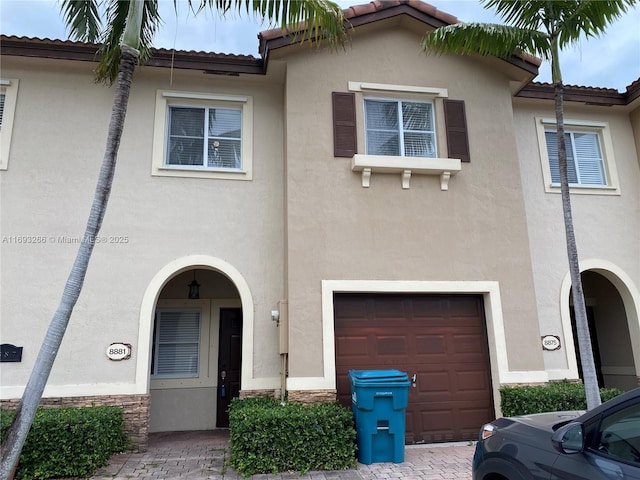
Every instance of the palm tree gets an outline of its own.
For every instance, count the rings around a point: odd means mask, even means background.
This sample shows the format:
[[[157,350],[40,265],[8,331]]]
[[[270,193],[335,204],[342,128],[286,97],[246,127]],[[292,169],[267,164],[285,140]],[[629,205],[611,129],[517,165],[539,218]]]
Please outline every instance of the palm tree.
[[[507,58],[518,52],[528,52],[551,62],[552,78],[554,89],[558,155],[561,191],[567,249],[579,350],[583,373],[588,410],[598,406],[601,402],[589,331],[571,210],[566,153],[563,106],[563,84],[558,53],[565,47],[577,43],[581,36],[591,37],[603,34],[608,25],[627,11],[638,0],[542,0],[524,1],[502,0],[480,0],[486,8],[493,8],[508,25],[471,23],[451,25],[434,30],[422,39],[423,50],[439,53],[488,55]]]
[[[71,34],[76,40],[102,43],[99,52],[100,61],[96,74],[98,80],[110,84],[115,81],[114,99],[105,152],[84,236],[65,286],[61,301],[51,321],[30,377],[5,440],[2,445],[0,476],[2,480],[12,478],[16,466],[74,307],[80,294],[94,245],[105,214],[115,170],[117,156],[124,123],[135,65],[149,57],[153,38],[161,19],[158,12],[158,0],[106,1],[106,27],[102,28],[99,6],[105,2],[101,0],[63,0],[61,9]],[[326,41],[332,46],[343,44],[346,38],[346,26],[340,6],[329,0],[200,0],[197,12],[189,0],[189,6],[197,13],[206,7],[224,14],[232,10],[286,26],[293,25],[297,42]]]

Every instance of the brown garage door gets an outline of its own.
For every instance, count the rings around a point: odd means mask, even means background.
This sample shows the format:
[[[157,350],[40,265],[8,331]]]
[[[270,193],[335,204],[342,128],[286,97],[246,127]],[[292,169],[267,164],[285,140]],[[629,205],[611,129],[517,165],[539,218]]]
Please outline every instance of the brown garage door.
[[[411,387],[406,415],[406,443],[443,442],[477,439],[480,426],[494,418],[489,359],[482,297],[469,295],[394,294],[335,294],[334,301],[337,386],[339,401],[346,406],[351,406],[348,370],[398,369],[417,379]]]

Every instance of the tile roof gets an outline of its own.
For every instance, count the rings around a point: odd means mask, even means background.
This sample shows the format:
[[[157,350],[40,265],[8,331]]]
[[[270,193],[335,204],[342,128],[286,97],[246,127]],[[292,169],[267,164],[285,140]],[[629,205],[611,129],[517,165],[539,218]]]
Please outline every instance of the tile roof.
[[[146,64],[150,66],[198,69],[206,72],[233,75],[244,73],[260,74],[265,72],[269,50],[292,44],[294,41],[289,34],[301,30],[305,25],[301,25],[293,29],[276,28],[260,32],[259,37],[261,58],[245,55],[226,54],[198,51],[174,51],[170,49],[152,49],[153,54]],[[351,6],[343,10],[346,19],[354,27],[363,25],[405,14],[435,28],[461,22],[456,17],[420,0],[375,0],[368,3]],[[0,35],[0,53],[4,55],[15,55],[88,61],[95,61],[99,45],[73,41]],[[621,105],[628,104],[640,97],[640,78],[628,85],[624,94],[612,89],[583,86],[565,85],[565,99],[605,105]],[[549,98],[553,90],[553,85],[546,83],[531,82],[516,96],[534,98]],[[537,75],[541,60],[531,55],[523,54],[519,56],[514,55],[509,62]]]
[[[434,28],[453,24],[462,23],[454,16],[439,10],[434,6],[420,0],[375,0],[368,3],[356,5],[343,9],[343,14],[351,27],[356,27],[404,14],[416,19]],[[304,23],[292,28],[277,28],[260,32],[258,36],[260,42],[259,51],[262,57],[266,60],[270,50],[286,46],[296,42],[295,38],[290,35],[304,30]],[[507,61],[536,75],[542,60],[529,54],[515,54]]]
[[[461,22],[455,16],[448,14],[439,10],[433,6],[420,0],[375,0],[369,3],[356,5],[343,9],[344,16],[352,25],[354,20],[391,9],[406,6],[416,11],[427,15],[440,23],[438,26],[452,24]],[[260,32],[259,38],[267,41],[273,39],[285,36],[293,31],[297,31],[305,27],[302,23],[293,29],[276,28]],[[357,23],[360,24],[369,22],[367,21]]]
[[[623,94],[612,88],[604,88],[570,85],[563,85],[563,96],[565,101],[578,102],[590,105],[609,106],[624,106],[629,105],[640,97],[640,78],[627,87]],[[522,98],[554,100],[554,85],[550,83],[536,82],[531,82],[519,91],[516,96]]]
[[[209,73],[233,74],[248,73],[264,73],[264,62],[260,59],[247,55],[223,54],[206,52],[186,51],[176,51],[169,49],[154,49],[151,56],[145,64],[146,66],[169,67],[202,70]],[[0,54],[5,55],[12,55],[86,61],[96,61],[99,44],[88,43],[66,40],[58,40],[0,35]]]
[[[434,6],[419,0],[390,0],[382,1],[376,0],[367,4],[357,5],[348,8],[343,11],[348,19],[364,15],[381,11],[402,5],[407,5],[438,20],[442,21],[445,24],[453,24],[461,22],[454,16],[439,10]]]

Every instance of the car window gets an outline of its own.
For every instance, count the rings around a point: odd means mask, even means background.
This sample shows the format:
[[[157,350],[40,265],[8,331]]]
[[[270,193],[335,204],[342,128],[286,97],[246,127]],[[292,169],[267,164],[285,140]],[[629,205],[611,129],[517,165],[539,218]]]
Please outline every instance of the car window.
[[[640,403],[625,408],[603,418],[600,424],[599,432],[595,446],[598,451],[606,455],[640,466]]]

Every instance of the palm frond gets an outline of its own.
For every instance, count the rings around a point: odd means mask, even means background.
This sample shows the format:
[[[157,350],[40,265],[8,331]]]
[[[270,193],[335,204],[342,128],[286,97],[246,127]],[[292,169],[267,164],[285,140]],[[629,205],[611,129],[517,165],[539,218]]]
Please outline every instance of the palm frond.
[[[330,0],[200,0],[197,10],[194,6],[196,0],[188,0],[192,9],[199,12],[206,7],[223,15],[232,12],[268,22],[272,25],[277,25],[294,35],[298,41],[303,42],[308,41],[327,42],[333,47],[344,44],[347,38],[345,20],[342,10],[336,3]]]
[[[545,18],[543,10],[548,4],[557,3],[565,3],[562,1],[547,0],[537,1],[492,0],[480,0],[484,8],[493,9],[502,19],[508,25],[518,28],[532,29],[539,30],[543,28]],[[566,3],[573,3],[571,0]]]
[[[563,48],[578,41],[583,34],[588,37],[601,35],[610,23],[622,16],[632,6],[638,4],[638,0],[533,0],[525,1],[503,0],[481,0],[485,8],[494,9],[499,16],[509,25],[518,28],[532,29],[545,31],[550,37],[558,37],[559,48]]]
[[[460,23],[438,28],[424,36],[421,42],[422,50],[438,54],[489,55],[503,58],[507,58],[520,51],[547,58],[550,54],[550,47],[549,40],[546,34],[533,29],[518,28],[499,24],[477,23]]]
[[[117,76],[121,52],[120,44],[125,30],[129,5],[129,0],[110,0],[106,8],[106,22],[108,26],[101,39],[102,43],[99,53],[102,58],[96,72],[96,80],[109,84],[114,81]],[[145,0],[144,5],[140,38],[140,44],[138,48],[140,52],[139,63],[143,63],[150,57],[153,38],[162,21],[158,9],[158,0]]]
[[[632,7],[638,3],[637,0],[584,0],[582,1],[569,2],[574,4],[572,9],[565,9],[558,11],[559,6],[555,5],[556,13],[559,18],[558,24],[559,38],[559,44],[560,48],[576,43],[582,35],[589,37],[597,37],[605,33],[605,31],[611,23],[618,19]],[[565,7],[564,2],[551,2],[561,4]]]
[[[79,41],[95,43],[99,38],[101,30],[101,23],[98,4],[95,0],[63,0],[60,9],[71,38]]]
[[[141,54],[141,63],[142,63],[149,58],[153,44],[153,40],[158,29],[163,24],[159,11],[158,0],[146,0],[144,6],[141,30],[140,46],[139,47]]]

